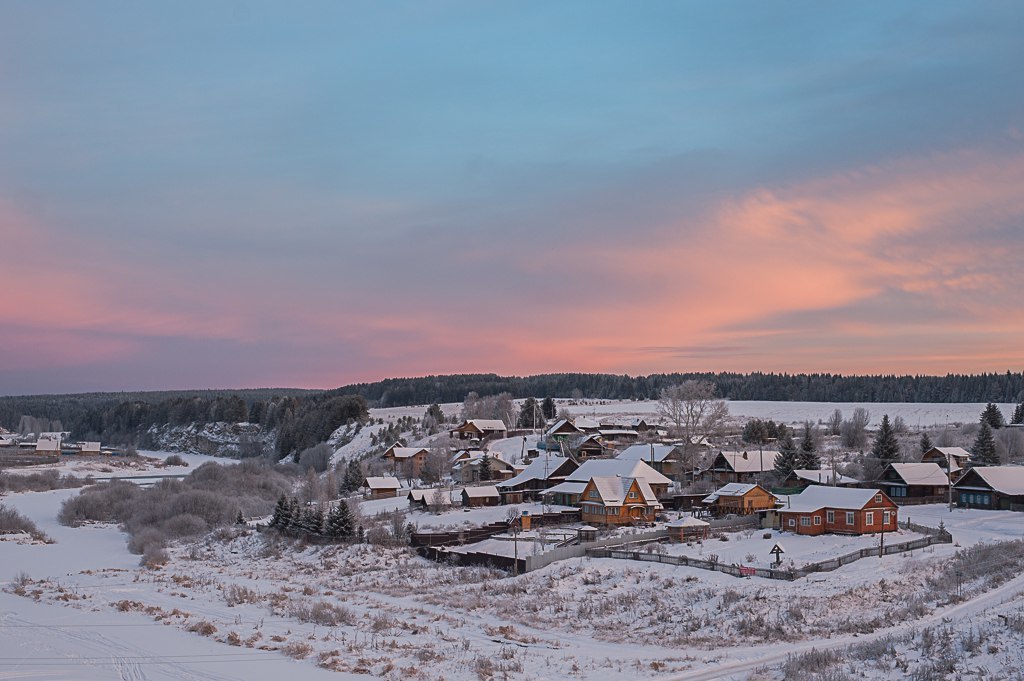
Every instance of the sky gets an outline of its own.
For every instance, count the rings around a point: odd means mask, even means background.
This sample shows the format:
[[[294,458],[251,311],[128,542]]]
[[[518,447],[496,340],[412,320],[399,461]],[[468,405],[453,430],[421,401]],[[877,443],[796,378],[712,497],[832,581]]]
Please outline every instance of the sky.
[[[1017,2],[516,2],[173,2],[8,0],[0,5],[0,242],[5,283],[0,301],[0,394],[264,386],[328,387],[389,377],[457,373],[746,371],[940,374],[1024,369],[1024,4]]]

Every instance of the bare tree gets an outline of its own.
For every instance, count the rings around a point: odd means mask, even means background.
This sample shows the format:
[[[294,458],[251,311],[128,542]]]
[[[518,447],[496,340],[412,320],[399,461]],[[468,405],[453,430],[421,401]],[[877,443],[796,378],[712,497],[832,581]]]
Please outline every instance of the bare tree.
[[[840,435],[843,421],[843,416],[841,410],[836,408],[826,423],[830,435],[835,436]]]
[[[841,443],[844,447],[861,449],[865,447],[867,443],[867,428],[870,422],[870,414],[865,408],[859,407],[854,410],[853,414],[849,420],[843,422],[840,433],[841,437]]]
[[[725,423],[729,415],[728,404],[723,400],[715,397],[716,390],[714,384],[709,381],[689,380],[664,388],[661,392],[658,402],[658,415],[670,425],[674,435],[682,438],[683,442],[681,453],[680,468],[693,465],[692,449],[700,444],[702,439],[708,438],[717,433]]]

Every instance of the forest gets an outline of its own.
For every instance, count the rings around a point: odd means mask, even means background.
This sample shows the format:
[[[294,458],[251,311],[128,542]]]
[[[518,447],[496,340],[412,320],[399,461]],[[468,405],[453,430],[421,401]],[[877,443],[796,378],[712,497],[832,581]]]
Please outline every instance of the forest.
[[[490,374],[467,374],[388,379],[377,382],[353,384],[326,391],[290,389],[262,389],[79,394],[0,397],[0,426],[12,430],[25,430],[26,418],[45,429],[69,430],[75,438],[100,440],[111,444],[133,444],[150,426],[200,424],[222,421],[258,423],[265,432],[276,432],[275,449],[282,456],[323,442],[333,430],[347,422],[365,419],[371,406],[392,407],[463,401],[470,392],[485,397],[507,392],[515,398],[551,396],[603,399],[655,400],[663,388],[689,379],[712,381],[720,397],[736,400],[845,402],[1019,402],[1024,400],[1024,372],[968,375],[925,376],[745,373],[679,373],[636,376],[607,374],[563,373],[519,377]]]

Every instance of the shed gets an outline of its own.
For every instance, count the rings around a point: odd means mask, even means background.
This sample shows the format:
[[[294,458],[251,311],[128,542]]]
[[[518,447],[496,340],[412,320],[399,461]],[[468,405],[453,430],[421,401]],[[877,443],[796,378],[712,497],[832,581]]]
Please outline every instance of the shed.
[[[494,506],[499,505],[502,497],[495,486],[477,486],[475,487],[464,487],[461,493],[463,507],[471,507]]]
[[[666,524],[670,540],[674,542],[686,542],[694,540],[703,540],[708,538],[710,533],[710,524],[707,522],[692,516],[688,516],[672,521]]]

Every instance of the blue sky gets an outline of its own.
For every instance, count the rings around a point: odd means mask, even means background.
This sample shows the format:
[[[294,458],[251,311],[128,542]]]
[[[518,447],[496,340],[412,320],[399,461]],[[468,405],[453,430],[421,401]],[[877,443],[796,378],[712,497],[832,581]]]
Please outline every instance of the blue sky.
[[[697,369],[918,372],[1021,369],[1019,308],[1024,127],[1024,9],[1018,3],[460,3],[251,3],[7,2],[0,11],[0,235],[16,248],[15,291],[0,309],[0,392],[264,385],[332,386],[353,380],[448,371],[600,370],[638,372]]]

